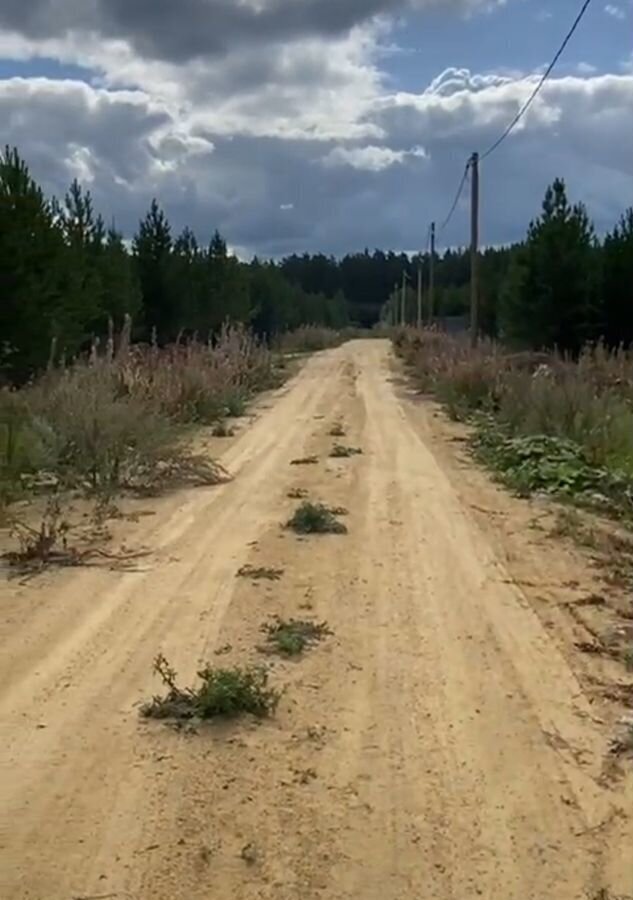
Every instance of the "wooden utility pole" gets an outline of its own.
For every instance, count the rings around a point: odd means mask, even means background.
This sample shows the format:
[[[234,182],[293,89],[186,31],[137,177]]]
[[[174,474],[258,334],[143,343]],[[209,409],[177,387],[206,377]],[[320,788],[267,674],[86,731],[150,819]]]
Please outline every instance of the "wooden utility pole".
[[[418,262],[417,298],[417,327],[419,330],[422,326],[422,259],[420,258]]]
[[[435,313],[435,258],[435,222],[431,222],[430,245],[430,259],[429,282],[429,323],[432,324]]]
[[[470,159],[471,177],[471,271],[470,275],[471,281],[471,346],[476,347],[478,342],[479,318],[479,286],[478,282],[479,230],[479,154],[475,152]]]
[[[401,325],[403,328],[406,324],[406,288],[407,274],[406,270],[403,270],[402,277],[402,285],[401,308]]]

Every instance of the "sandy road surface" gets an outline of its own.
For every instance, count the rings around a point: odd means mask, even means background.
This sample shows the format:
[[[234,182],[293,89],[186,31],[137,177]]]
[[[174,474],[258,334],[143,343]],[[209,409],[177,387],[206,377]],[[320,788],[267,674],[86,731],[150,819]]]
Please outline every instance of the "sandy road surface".
[[[1,585],[0,733],[0,897],[4,900],[62,900],[107,897],[129,900],[317,900],[471,900],[575,900],[633,894],[631,778],[605,779],[603,767],[610,731],[585,692],[556,631],[546,626],[512,576],[501,528],[494,539],[464,500],[458,478],[430,436],[432,418],[405,396],[393,375],[387,343],[364,341],[313,357],[221,458],[235,477],[228,485],[182,493],[160,502],[159,515],[130,528],[129,542],[141,541],[155,552],[144,571],[125,573],[94,569],[48,574],[21,587]],[[260,626],[273,614],[327,619],[334,635],[298,662],[274,661],[272,679],[286,690],[276,718],[261,724],[248,722],[185,734],[138,720],[136,704],[157,688],[150,671],[153,656],[161,649],[186,681],[193,677],[198,661],[217,658],[223,664],[259,660]],[[299,486],[317,499],[349,508],[349,535],[300,540],[279,528],[296,504],[286,494]],[[344,443],[363,448],[363,456],[329,460],[329,430],[337,418],[346,424]],[[286,573],[278,583],[251,583],[234,575],[245,562],[282,567]],[[317,466],[290,467],[291,458],[314,453],[321,459]],[[549,564],[545,545],[535,576],[542,578]]]

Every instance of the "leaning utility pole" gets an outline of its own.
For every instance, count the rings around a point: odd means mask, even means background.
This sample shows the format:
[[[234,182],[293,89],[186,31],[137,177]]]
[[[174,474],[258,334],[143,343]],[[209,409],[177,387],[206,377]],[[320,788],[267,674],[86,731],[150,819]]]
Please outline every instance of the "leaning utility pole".
[[[478,340],[479,316],[478,256],[479,252],[479,154],[475,152],[470,159],[471,179],[471,300],[471,345],[476,348]]]
[[[435,313],[434,307],[435,303],[435,229],[435,222],[431,222],[430,243],[430,259],[429,282],[429,323],[432,324]]]

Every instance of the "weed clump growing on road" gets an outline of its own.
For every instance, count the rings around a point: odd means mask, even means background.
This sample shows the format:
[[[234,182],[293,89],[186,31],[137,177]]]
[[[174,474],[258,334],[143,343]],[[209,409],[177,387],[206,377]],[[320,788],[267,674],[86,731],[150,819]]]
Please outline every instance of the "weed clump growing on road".
[[[284,573],[284,569],[269,567],[256,567],[249,565],[244,565],[238,570],[237,575],[239,577],[249,578],[253,580],[266,580],[275,581],[280,580]]]
[[[181,688],[177,683],[177,675],[164,656],[159,653],[154,662],[154,672],[158,674],[167,690],[165,695],[155,697],[141,707],[141,716],[148,718],[182,720],[196,719],[207,720],[215,718],[234,718],[244,714],[251,714],[260,718],[268,717],[276,710],[281,694],[269,685],[267,669],[258,666],[238,667],[223,669],[207,665],[198,672],[200,683],[196,688]]]
[[[343,425],[339,421],[332,426],[329,433],[331,437],[341,437],[345,436],[345,430]]]
[[[305,650],[332,634],[326,622],[317,623],[309,621],[293,619],[283,620],[276,616],[273,621],[262,626],[262,631],[267,635],[267,643],[262,652],[275,653],[285,656],[298,656]]]
[[[335,458],[347,458],[355,455],[359,455],[363,452],[361,448],[355,448],[339,444],[335,444],[330,453],[330,457]]]
[[[347,527],[337,519],[332,509],[322,504],[306,501],[301,504],[287,523],[286,527],[300,534],[347,534]]]
[[[294,466],[311,465],[317,464],[319,460],[317,456],[309,456],[293,459],[290,464]]]
[[[287,497],[290,499],[305,499],[308,497],[308,493],[307,489],[301,488],[293,488],[287,492]]]

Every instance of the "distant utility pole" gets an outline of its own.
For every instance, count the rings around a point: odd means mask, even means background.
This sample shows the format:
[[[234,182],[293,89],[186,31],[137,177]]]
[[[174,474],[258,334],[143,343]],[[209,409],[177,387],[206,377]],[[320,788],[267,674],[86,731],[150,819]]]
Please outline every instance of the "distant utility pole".
[[[403,328],[406,324],[406,285],[408,277],[406,270],[403,270],[402,277],[402,284],[401,307],[401,325]]]
[[[392,324],[395,328],[398,323],[398,316],[399,294],[399,287],[398,282],[395,282],[391,300],[392,311]]]
[[[475,152],[470,159],[471,179],[471,345],[476,348],[478,341],[479,319],[479,292],[478,275],[479,233],[479,154]]]
[[[419,257],[417,275],[418,275],[417,284],[417,327],[419,330],[422,326],[422,258]]]
[[[435,313],[434,305],[435,306],[435,233],[435,222],[431,222],[430,245],[430,258],[429,281],[429,323],[432,324]]]

